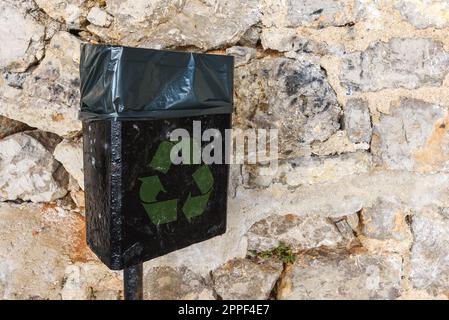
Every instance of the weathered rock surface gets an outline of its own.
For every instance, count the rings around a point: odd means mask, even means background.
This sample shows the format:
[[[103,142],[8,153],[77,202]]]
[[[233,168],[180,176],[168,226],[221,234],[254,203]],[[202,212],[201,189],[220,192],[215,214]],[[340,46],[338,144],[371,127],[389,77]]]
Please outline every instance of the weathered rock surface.
[[[328,49],[325,43],[320,43],[312,40],[306,37],[302,37],[298,34],[296,30],[291,28],[263,28],[261,35],[261,43],[264,49],[269,49],[287,53],[290,52],[300,52],[308,54],[312,54],[323,55],[328,53]]]
[[[437,86],[441,85],[449,70],[449,55],[443,48],[442,44],[431,39],[423,38],[394,38],[387,42],[376,42],[369,46],[366,51],[350,53],[344,57],[340,77],[340,82],[350,90],[359,91],[375,91],[387,88],[396,88],[401,87],[409,89],[418,88],[424,86]]]
[[[234,56],[234,63],[235,67],[237,67],[246,64],[252,59],[256,57],[256,53],[257,53],[256,49],[247,47],[237,46],[235,46],[230,48],[226,49],[226,54]]]
[[[0,299],[29,299],[33,298],[46,299],[60,299],[60,293],[63,283],[66,267],[75,261],[85,257],[85,240],[82,231],[84,227],[84,221],[80,216],[49,205],[27,204],[17,205],[0,202]]]
[[[64,196],[67,192],[68,177],[61,164],[54,159],[50,151],[45,148],[38,140],[25,133],[17,133],[6,138],[0,141],[0,200],[29,200],[35,202],[49,202]]]
[[[79,40],[65,32],[59,32],[52,39],[47,48],[45,58],[23,83],[23,90],[3,85],[0,78],[0,114],[25,123],[31,126],[63,136],[69,136],[81,130],[81,123],[77,119],[80,98],[79,91]]]
[[[106,12],[107,11],[101,9],[98,7],[95,7],[91,8],[87,16],[87,20],[91,23],[98,26],[103,27],[109,27],[113,19],[113,17]]]
[[[260,39],[260,36],[262,29],[261,25],[258,23],[249,28],[242,36],[237,43],[238,45],[243,46],[251,47],[255,46],[259,43]]]
[[[389,256],[356,254],[333,253],[300,256],[293,266],[288,271],[281,283],[278,292],[278,299],[292,299],[309,300],[336,299],[340,300],[349,299],[396,299],[400,294],[400,284],[403,271],[402,260],[400,256],[393,255]]]
[[[358,233],[358,239],[363,247],[372,252],[390,252],[408,254],[412,243],[413,239],[409,224],[411,212],[397,197],[386,196],[382,196],[374,202],[372,206],[361,210],[360,215],[361,221],[360,230]]]
[[[369,172],[372,166],[371,155],[366,152],[356,152],[340,155],[342,156],[316,157],[304,157],[287,160],[286,162],[279,164],[275,175],[264,175],[260,172],[261,167],[254,168],[249,174],[248,183],[265,187],[274,182],[280,182],[292,187],[296,187],[309,184],[335,182],[347,176]]]
[[[229,201],[229,213],[239,215],[241,225],[247,221],[259,221],[254,219],[258,217],[263,218],[273,213],[282,214],[290,213],[303,216],[309,214],[314,214],[331,217],[339,217],[345,215],[350,215],[364,208],[369,207],[381,196],[396,196],[401,201],[407,204],[410,209],[419,208],[431,204],[439,204],[443,206],[449,206],[449,191],[448,187],[449,175],[445,173],[431,174],[426,175],[404,171],[392,171],[384,172],[380,171],[366,174],[352,175],[333,183],[308,185],[300,186],[293,190],[287,186],[275,183],[264,189],[250,189],[238,186],[236,196]],[[250,212],[255,214],[242,221],[243,212]]]
[[[83,191],[84,189],[84,182],[83,159],[83,152],[82,145],[80,141],[77,142],[69,140],[64,140],[56,146],[53,154],[56,160],[62,163],[62,164],[69,174],[71,174],[76,180]]]
[[[264,28],[261,33],[261,43],[264,49],[270,49],[282,52],[295,51],[299,48],[296,44],[297,40],[297,34],[295,29],[289,28]]]
[[[412,228],[415,241],[412,248],[411,259],[412,270],[410,277],[414,286],[419,289],[424,289],[433,294],[443,293],[447,293],[449,289],[449,253],[447,249],[449,245],[449,218],[447,214],[447,207],[441,208],[434,206],[429,206],[417,212],[413,215],[412,224]]]
[[[25,124],[21,122],[17,121],[1,116],[0,117],[0,139],[2,139],[10,135],[29,129],[29,127]]]
[[[80,214],[84,216],[85,214],[85,196],[84,191],[83,191],[79,189],[77,190],[71,190],[70,192],[70,196],[74,203],[75,203],[76,207],[74,210],[75,211],[79,212]],[[75,182],[77,186],[78,188],[78,183],[76,182]]]
[[[305,250],[322,246],[326,246],[331,247],[336,246],[341,243],[343,239],[336,226],[328,218],[317,216],[308,216],[300,217],[290,214],[282,216],[280,215],[271,215],[267,218],[263,219],[252,225],[247,234],[248,240],[248,250],[254,250],[258,252],[266,251],[275,248],[282,242],[286,245],[295,250]]]
[[[431,27],[444,28],[449,26],[449,2],[446,0],[434,0],[430,1],[426,0],[401,0],[396,2],[396,7],[399,11],[403,19],[407,21],[417,28],[422,29]]]
[[[0,47],[0,69],[5,68],[10,71],[23,72],[32,64],[41,59],[44,53],[44,47],[45,27],[41,25],[31,17],[21,8],[17,2],[3,1],[0,4],[0,43],[3,43]]]
[[[342,26],[354,22],[355,18],[353,10],[354,0],[297,0],[283,1],[263,0],[263,14],[262,22],[267,26],[295,27],[302,26],[321,28],[331,26]]]
[[[402,99],[397,107],[392,107],[391,114],[387,115],[382,115],[379,122],[374,126],[374,136],[372,146],[372,150],[378,161],[387,168],[392,169],[398,169],[415,170],[421,172],[429,172],[446,171],[449,164],[449,137],[447,133],[449,129],[448,116],[448,112],[447,108],[414,99]]]
[[[353,214],[341,217],[334,218],[330,218],[333,222],[343,238],[348,241],[349,248],[352,245],[358,243],[353,243],[360,228],[360,221],[358,213]]]
[[[53,133],[40,130],[32,130],[24,132],[24,133],[38,141],[45,149],[51,153],[53,153],[56,147],[62,140],[62,138],[57,135]]]
[[[405,218],[410,214],[397,198],[391,197],[381,197],[374,203],[372,207],[363,209],[361,212],[362,228],[361,232],[367,237],[380,240],[385,240],[392,239],[400,241],[404,240],[410,236],[410,231]]]
[[[117,300],[122,298],[123,294],[122,290],[123,282],[119,276],[119,272],[112,272],[104,265],[97,263],[92,263],[82,264],[78,263],[69,265],[65,268],[62,288],[60,293],[62,300]]]
[[[248,29],[259,21],[261,13],[258,7],[258,0],[252,0],[243,2],[235,0],[218,1],[203,1],[189,0],[183,1],[173,0],[167,1],[163,0],[129,0],[125,1],[119,0],[107,0],[106,10],[115,18],[108,29],[88,25],[89,30],[103,38],[133,46],[140,46],[156,48],[193,46],[203,49],[208,49],[235,44],[245,33]]]
[[[323,142],[317,141],[311,144],[310,149],[310,154],[318,156],[339,155],[341,154],[355,152],[359,150],[366,150],[370,149],[370,144],[365,142],[357,143],[352,142],[349,138],[346,130],[339,130],[331,136],[327,140]]]
[[[69,26],[69,28],[79,28],[81,21],[82,5],[87,1],[83,0],[51,0],[53,1],[45,0],[35,0],[36,4],[43,10],[52,18],[56,20]]]
[[[247,259],[236,259],[229,262],[212,272],[214,287],[218,295],[225,300],[232,299],[254,299],[259,300],[264,299],[268,299],[282,270],[282,263],[269,260],[257,263]]]
[[[167,266],[148,269],[144,279],[144,298],[148,300],[209,300],[214,299],[212,287],[204,278],[184,267],[178,268],[172,268]]]
[[[23,84],[26,79],[30,74],[31,73],[30,71],[22,72],[13,72],[5,70],[2,75],[4,81],[3,84],[11,87],[19,89],[23,89]]]
[[[256,60],[236,70],[235,84],[236,88],[237,121],[239,125],[261,128],[275,128],[279,130],[279,144],[281,153],[293,155],[302,144],[306,144],[316,141],[324,141],[340,128],[339,120],[341,109],[336,99],[335,93],[327,81],[325,73],[321,70],[319,65],[311,61],[299,61],[283,58]]]
[[[372,130],[371,121],[368,103],[366,100],[360,99],[349,99],[347,103],[343,106],[344,114],[344,127],[348,134],[349,140],[354,143],[371,143]]]
[[[293,160],[288,163],[291,165],[290,170],[286,170],[284,176],[285,182],[290,186],[296,187],[300,185],[309,184],[329,182],[335,182],[347,176],[369,172],[371,167],[371,156],[365,152],[356,152],[354,153],[346,154],[339,157],[325,157],[321,158],[315,157],[303,159]]]

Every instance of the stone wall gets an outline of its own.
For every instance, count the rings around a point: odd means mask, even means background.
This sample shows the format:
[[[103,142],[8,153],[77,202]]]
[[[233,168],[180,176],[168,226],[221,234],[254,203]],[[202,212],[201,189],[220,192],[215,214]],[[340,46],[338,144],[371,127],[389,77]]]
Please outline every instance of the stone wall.
[[[163,0],[2,0],[0,4],[0,294],[1,299],[122,299],[121,273],[107,271],[86,247],[84,230],[83,177],[80,124],[76,117],[79,101],[79,44],[83,41],[228,54],[236,56],[234,126],[241,128],[278,128],[280,133],[281,162],[277,175],[263,177],[258,166],[236,166],[232,167],[227,232],[224,236],[192,246],[145,264],[145,295],[147,299],[250,299],[388,299],[447,298],[449,294],[449,41],[449,1],[445,0]]]

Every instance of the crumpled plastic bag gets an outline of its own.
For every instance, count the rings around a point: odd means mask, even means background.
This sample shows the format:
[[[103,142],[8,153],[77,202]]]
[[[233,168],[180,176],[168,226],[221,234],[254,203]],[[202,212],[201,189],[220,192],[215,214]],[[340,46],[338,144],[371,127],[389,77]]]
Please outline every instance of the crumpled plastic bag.
[[[81,80],[81,103],[79,117],[83,120],[154,118],[190,117],[212,114],[221,114],[232,113],[233,107],[233,57],[229,56],[169,51],[106,45],[82,44],[81,49],[80,74]]]

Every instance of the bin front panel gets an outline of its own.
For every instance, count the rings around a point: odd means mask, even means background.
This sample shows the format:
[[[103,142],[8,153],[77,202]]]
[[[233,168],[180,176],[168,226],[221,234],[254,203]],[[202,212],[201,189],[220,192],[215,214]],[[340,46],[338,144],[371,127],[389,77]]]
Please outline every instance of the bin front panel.
[[[224,164],[225,146],[225,130],[231,127],[231,114],[181,118],[115,121],[107,120],[95,121],[91,130],[85,129],[85,142],[93,144],[92,151],[96,158],[111,164],[92,168],[91,158],[86,158],[86,175],[95,180],[101,181],[103,174],[112,178],[106,183],[101,183],[98,189],[94,190],[93,184],[87,184],[90,194],[86,203],[88,222],[95,223],[94,227],[88,227],[88,242],[96,254],[112,269],[118,269],[148,260],[205,240],[224,233],[226,229],[226,213],[229,166]],[[185,164],[175,165],[167,161],[167,152],[176,143],[169,140],[169,135],[172,130],[180,128],[185,129],[193,136],[193,121],[201,121],[201,134],[208,129],[218,129],[221,134],[222,158],[223,164]],[[100,238],[111,238],[98,244],[96,232],[104,233]],[[201,142],[202,148],[210,142]],[[96,142],[91,142],[94,134]],[[106,201],[107,205],[98,203]],[[102,232],[99,228],[106,228]]]
[[[212,128],[221,130],[223,153],[225,144],[225,129],[230,128],[230,114],[198,117],[149,121],[122,121],[122,150],[123,172],[122,180],[124,229],[123,258],[126,265],[131,265],[142,260],[147,260],[213,237],[225,233],[228,177],[228,164],[206,164],[175,165],[167,163],[163,158],[164,151],[170,148],[169,134],[173,129],[180,128],[186,129],[192,137],[192,128],[193,120],[200,120],[202,131]]]

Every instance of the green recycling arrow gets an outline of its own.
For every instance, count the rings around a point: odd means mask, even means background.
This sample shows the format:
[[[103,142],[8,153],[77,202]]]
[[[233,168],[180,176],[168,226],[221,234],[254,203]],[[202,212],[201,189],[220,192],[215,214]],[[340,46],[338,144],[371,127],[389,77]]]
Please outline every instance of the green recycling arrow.
[[[159,145],[157,150],[150,163],[150,165],[152,168],[165,174],[167,173],[171,166],[171,162],[170,155],[171,150],[174,145],[172,142],[166,141],[162,141]]]
[[[165,201],[157,202],[157,197],[160,192],[166,192],[158,176],[151,176],[138,179],[142,182],[139,193],[141,200],[148,203],[143,203],[144,208],[152,222],[157,225],[166,223],[174,221],[177,219],[177,205],[178,199],[176,199]]]
[[[150,204],[142,203],[152,223],[156,225],[172,222],[177,220],[177,211],[178,199],[169,200],[153,203],[148,203]]]
[[[141,184],[139,194],[143,206],[152,223],[157,225],[172,222],[177,220],[178,199],[174,199],[163,201],[157,201],[158,195],[162,192],[166,192],[158,176],[154,175],[140,178]],[[182,208],[182,211],[189,222],[193,218],[201,215],[204,213],[213,189],[214,179],[212,173],[208,165],[201,165],[192,175],[193,179],[201,194],[193,197],[190,192]],[[162,141],[159,146],[149,165],[155,170],[165,174],[170,170],[172,164],[170,158],[171,151],[175,144],[168,141]],[[185,146],[186,143],[190,143],[190,156],[196,149],[201,147],[192,139],[180,142]]]
[[[166,192],[162,185],[162,184],[158,176],[148,176],[150,177],[139,178],[139,179],[142,183],[140,190],[140,199],[145,202],[156,202],[157,200],[157,195],[161,192]]]
[[[212,188],[213,187],[214,179],[212,174],[208,166],[207,165],[203,165],[195,171],[192,175],[193,178],[196,184],[200,190],[202,194],[209,192]]]
[[[202,195],[194,197],[191,196],[191,193],[189,193],[188,197],[182,209],[186,217],[190,221],[194,217],[201,215],[204,211],[208,202],[210,196],[214,181],[211,171],[207,165],[203,165],[194,172],[192,176],[194,180]]]

